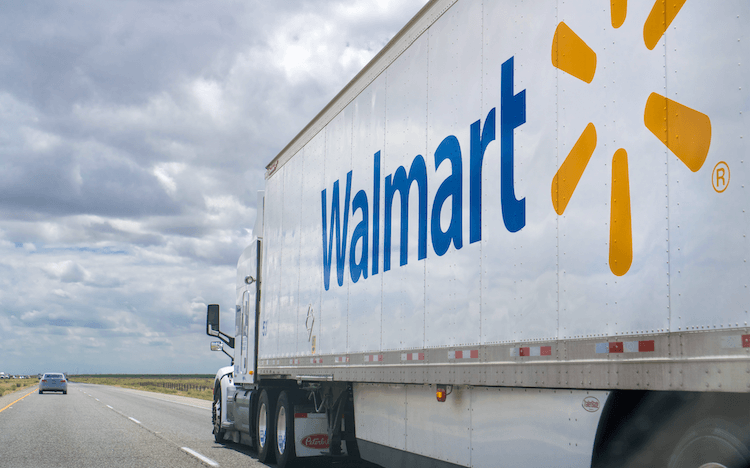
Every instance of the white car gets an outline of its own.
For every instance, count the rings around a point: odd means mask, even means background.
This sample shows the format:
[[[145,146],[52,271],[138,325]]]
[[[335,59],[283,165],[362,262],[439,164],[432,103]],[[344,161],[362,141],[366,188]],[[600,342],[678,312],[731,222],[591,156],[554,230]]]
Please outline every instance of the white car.
[[[67,380],[63,373],[45,373],[39,383],[39,394],[42,394],[46,391],[51,391],[62,392],[64,395],[67,394]]]

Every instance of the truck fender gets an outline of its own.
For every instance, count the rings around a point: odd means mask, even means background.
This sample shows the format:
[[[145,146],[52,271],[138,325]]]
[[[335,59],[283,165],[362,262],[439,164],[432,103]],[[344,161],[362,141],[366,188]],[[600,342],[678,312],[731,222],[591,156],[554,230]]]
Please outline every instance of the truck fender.
[[[221,416],[221,420],[222,426],[226,424],[228,420],[227,417],[228,412],[227,399],[227,386],[233,386],[233,377],[232,379],[233,369],[232,365],[220,369],[217,373],[214,382],[214,393],[218,387],[221,393],[221,405],[223,409]]]

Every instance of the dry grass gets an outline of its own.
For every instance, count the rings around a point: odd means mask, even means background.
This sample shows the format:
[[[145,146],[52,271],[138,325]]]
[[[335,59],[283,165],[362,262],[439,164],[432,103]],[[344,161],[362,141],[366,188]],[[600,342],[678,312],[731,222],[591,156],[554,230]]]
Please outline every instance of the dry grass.
[[[147,391],[184,396],[212,401],[213,377],[202,376],[156,375],[85,375],[70,376],[69,381],[137,389]]]
[[[38,380],[34,379],[2,379],[0,382],[0,396],[19,390],[34,386],[38,384]]]

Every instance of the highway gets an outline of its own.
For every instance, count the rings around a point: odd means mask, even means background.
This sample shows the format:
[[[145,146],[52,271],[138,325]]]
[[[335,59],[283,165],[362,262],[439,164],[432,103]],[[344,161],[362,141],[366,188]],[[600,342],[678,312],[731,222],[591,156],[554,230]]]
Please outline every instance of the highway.
[[[215,443],[211,431],[211,403],[203,400],[97,385],[69,383],[67,396],[57,393],[38,394],[37,386],[0,397],[0,467],[17,468],[62,467],[197,467],[215,466],[228,467],[265,467],[270,466],[258,462],[249,447],[230,443],[224,445]],[[321,462],[307,463],[302,466],[326,466]]]

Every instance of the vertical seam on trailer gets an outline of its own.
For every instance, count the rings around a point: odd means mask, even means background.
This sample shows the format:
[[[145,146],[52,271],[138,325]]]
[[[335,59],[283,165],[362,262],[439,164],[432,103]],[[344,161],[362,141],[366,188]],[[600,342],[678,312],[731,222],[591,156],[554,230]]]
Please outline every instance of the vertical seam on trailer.
[[[666,210],[667,228],[666,237],[667,271],[667,305],[668,311],[667,332],[672,332],[671,282],[671,259],[670,236],[671,238],[670,227],[671,222],[670,215],[670,198],[669,175],[669,150],[665,148],[666,186]],[[669,98],[668,81],[669,78],[667,56],[668,51],[667,42],[668,38],[667,31],[664,32],[664,65],[665,87],[664,92],[666,97]],[[669,141],[669,125],[666,125],[667,137],[667,141]]]
[[[482,391],[477,387],[469,387],[470,396],[469,399],[469,457],[469,466],[474,466],[473,463],[473,416],[475,400],[475,393],[478,391]]]
[[[387,157],[386,149],[388,113],[387,109],[388,95],[388,75],[389,71],[387,68],[384,72],[384,88],[383,119],[383,137],[380,167],[384,168],[384,161]],[[379,351],[383,352],[383,325],[384,303],[384,271],[378,266],[380,285],[380,334]],[[377,249],[383,253],[379,256],[378,261],[380,264],[380,257],[385,258],[386,252],[385,254],[384,247],[381,251],[379,244]],[[385,217],[383,214],[383,226],[385,226]],[[380,180],[377,181],[378,187],[380,184]],[[379,210],[378,216],[380,216],[380,212]],[[383,211],[385,208],[383,205]]]
[[[426,125],[425,132],[425,155],[427,160],[429,160],[429,144],[430,122],[429,116],[430,98],[430,48],[431,28],[432,24],[426,29],[425,34],[427,35],[426,46],[426,95],[425,118]],[[429,257],[425,256],[423,264],[423,302],[422,306],[423,322],[423,333],[422,348],[426,348],[426,325],[427,303],[427,264]],[[427,189],[429,191],[429,184]],[[427,197],[429,200],[429,193]]]
[[[561,305],[560,283],[561,279],[560,271],[561,267],[560,262],[560,214],[556,218],[556,276],[557,302],[556,307],[557,311],[556,324],[556,337],[558,341],[561,339],[560,322],[561,310],[560,303]],[[559,124],[559,69],[555,67],[555,110],[556,108],[555,123],[556,130],[555,139],[555,157],[557,171],[560,166],[559,155],[559,135],[560,131]],[[555,23],[559,25],[559,0],[555,3]],[[556,351],[559,359],[559,345]]]
[[[316,354],[320,354],[319,351],[321,348],[321,340],[316,339],[322,337],[322,332],[323,326],[322,322],[323,316],[322,297],[323,293],[323,280],[322,275],[324,274],[321,268],[321,280],[319,283],[319,299],[320,311],[318,334],[319,336],[316,338],[315,348]],[[324,187],[326,186],[325,182],[326,174],[326,164],[327,160],[326,156],[327,148],[327,127],[325,127],[323,134],[323,177]],[[313,325],[313,336],[315,336],[314,327],[314,322]],[[327,221],[323,220],[323,224]]]
[[[279,249],[280,247],[279,264],[279,287],[283,284],[281,280],[284,276],[283,266],[284,246],[284,216],[285,182],[285,176],[286,170],[282,168],[279,171],[281,179],[281,218],[280,242]],[[277,325],[275,344],[276,344],[275,355],[276,357],[280,357],[280,340],[279,327],[280,317],[282,313],[280,300],[276,312],[276,327]]]
[[[482,0],[480,10],[480,36],[481,40],[480,57],[480,119],[485,114],[484,91],[485,82],[484,71],[484,49],[485,45],[484,28],[484,2]],[[481,348],[484,344],[482,323],[483,301],[483,242],[479,241],[479,246],[479,331],[478,342]],[[480,238],[481,240],[482,227],[480,223]],[[480,209],[480,217],[481,215],[481,207]],[[482,195],[480,192],[480,199]]]
[[[297,310],[295,332],[295,356],[300,356],[302,351],[299,347],[300,341],[299,337],[300,307],[300,295],[301,261],[302,245],[301,224],[302,211],[301,209],[304,189],[300,189],[300,198],[298,202],[298,226],[300,227],[300,231],[297,236],[298,240],[297,263],[298,261],[297,274],[297,300],[296,302]],[[300,177],[303,179],[305,172],[306,153],[305,155],[306,144],[300,151],[302,154],[302,165]],[[304,183],[300,179],[301,186],[304,187]]]
[[[349,314],[351,307],[351,288],[352,284],[351,279],[352,275],[351,264],[349,267],[349,276],[346,280],[346,353],[348,357],[350,351],[349,346]],[[349,171],[354,171],[354,115],[352,115],[352,121],[349,130]],[[356,249],[352,249],[348,259],[351,263],[353,256],[357,254]],[[364,264],[365,249],[363,244],[362,249],[362,261]],[[344,109],[356,100],[354,97]],[[356,96],[358,97],[365,91],[363,90]],[[364,220],[364,210],[362,213],[362,217]],[[354,217],[354,211],[352,211],[352,217]],[[348,233],[344,233],[344,237],[348,235]],[[351,250],[351,241],[349,247]],[[343,267],[346,268],[346,262]],[[353,108],[351,112],[355,112]],[[345,251],[343,255],[347,255]]]

